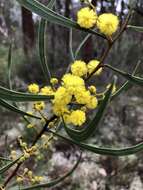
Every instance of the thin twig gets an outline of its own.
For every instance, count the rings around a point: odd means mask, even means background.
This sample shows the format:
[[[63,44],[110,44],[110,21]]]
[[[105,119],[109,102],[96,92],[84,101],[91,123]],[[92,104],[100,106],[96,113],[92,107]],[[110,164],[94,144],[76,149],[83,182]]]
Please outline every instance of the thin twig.
[[[47,132],[47,128],[50,122],[51,122],[58,117],[54,115],[55,116],[53,116],[48,120],[47,121],[45,125],[38,135],[36,137],[33,143],[32,144],[33,147],[44,133],[46,130]],[[18,163],[18,164],[14,170],[6,180],[4,183],[3,187],[5,188],[6,186],[17,173],[17,172],[22,164],[23,163]]]
[[[47,128],[49,124],[49,123],[56,119],[57,117],[58,116],[54,115],[48,120],[47,121],[45,125],[40,132],[36,137],[32,144],[32,146],[34,146],[44,133],[46,130],[47,132]]]
[[[86,81],[90,79],[93,74],[99,69],[104,66],[102,65],[107,57],[112,47],[115,43],[120,37],[124,32],[126,29],[130,19],[132,15],[132,10],[130,10],[123,25],[122,25],[121,29],[114,39],[113,40],[110,38],[108,38],[108,45],[106,49],[103,53],[103,54],[100,59],[100,63],[98,65],[93,71],[86,79]]]
[[[3,188],[7,187],[6,186],[16,174],[20,167],[22,163],[18,163],[18,164],[14,170],[6,180],[4,183]]]

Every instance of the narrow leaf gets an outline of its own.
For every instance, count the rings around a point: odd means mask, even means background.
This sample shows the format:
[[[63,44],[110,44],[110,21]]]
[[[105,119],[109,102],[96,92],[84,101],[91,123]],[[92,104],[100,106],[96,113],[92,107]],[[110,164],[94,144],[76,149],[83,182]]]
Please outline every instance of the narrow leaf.
[[[0,174],[4,173],[5,172],[15,164],[17,163],[20,158],[19,158],[15,160],[14,161],[9,163],[1,168],[0,169]]]
[[[72,60],[74,63],[75,59],[73,51],[73,31],[71,27],[69,35],[69,47],[71,60]]]
[[[64,136],[58,133],[54,132],[51,130],[48,131],[54,134],[54,135],[59,137],[69,142],[70,143],[74,144],[85,150],[90,151],[97,154],[101,155],[116,156],[125,156],[134,154],[138,152],[143,151],[143,142],[130,147],[118,149],[112,148],[101,148],[91,144],[82,143],[77,141]]]
[[[48,4],[48,8],[51,9],[52,9],[56,1],[57,0],[50,0],[50,2]]]
[[[8,89],[0,86],[0,98],[5,100],[14,101],[20,102],[27,101],[40,101],[44,100],[42,101],[46,100],[45,101],[53,98],[53,96],[39,95],[34,95],[26,93],[22,93],[11,90]]]
[[[9,88],[12,89],[11,78],[11,72],[12,58],[12,41],[10,44],[8,55],[8,70],[7,74],[8,84]]]
[[[87,34],[83,40],[81,42],[77,48],[75,52],[75,59],[76,59],[81,49],[87,41],[91,35],[92,34]]]
[[[135,31],[140,32],[142,33],[143,31],[143,27],[139,26],[127,25],[127,29],[128,28],[135,30]]]
[[[46,80],[49,81],[51,77],[50,71],[48,66],[46,54],[46,45],[45,41],[46,39],[45,32],[47,24],[47,23],[43,18],[40,22],[39,27],[39,33],[38,31],[39,38],[38,36],[39,40],[39,53],[41,65],[44,75]]]
[[[79,141],[83,141],[89,138],[95,131],[101,120],[103,116],[104,112],[105,111],[109,101],[112,93],[113,87],[115,85],[115,81],[114,81],[107,92],[104,99],[101,103],[97,112],[95,116],[88,126],[84,129],[80,131],[79,130],[75,130],[69,127],[64,123],[64,127],[68,135],[73,139]]]
[[[105,64],[104,66],[112,70],[125,78],[130,81],[130,82],[140,86],[143,86],[143,78],[138,77],[134,76],[132,76],[132,75],[118,69],[114,67],[113,67],[110,65]]]
[[[46,52],[46,32],[47,22],[46,20],[42,18],[39,25],[38,37],[39,41],[38,39],[39,45],[39,53],[41,65],[43,72],[45,76],[45,78],[48,82],[50,80],[51,76],[49,68],[47,61]],[[48,3],[48,7],[50,10],[53,6],[55,2],[55,0],[51,0],[49,4]]]
[[[111,99],[112,100],[119,95],[124,91],[128,90],[132,85],[130,81],[129,80],[125,82],[112,96]],[[139,60],[132,74],[133,77],[135,75],[138,68],[140,64],[140,62]]]
[[[13,160],[3,157],[0,157],[0,161],[5,161],[9,162]]]
[[[54,186],[61,182],[71,175],[75,170],[78,166],[81,160],[81,155],[82,157],[81,153],[80,156],[76,163],[70,171],[66,174],[59,178],[52,181],[48,183],[38,184],[40,185],[34,185],[29,187],[21,188],[21,190],[28,190],[41,188],[45,188],[45,187],[49,188]]]
[[[40,16],[41,17],[53,23],[55,23],[65,27],[72,28],[84,31],[92,34],[97,35],[105,39],[107,38],[103,35],[95,31],[94,30],[81,28],[77,23],[59,14],[51,10],[42,4],[40,3],[36,0],[17,0],[21,5]]]
[[[40,119],[42,119],[40,117],[33,115],[27,113],[21,110],[16,107],[1,99],[0,100],[0,106],[1,106],[9,110],[19,114],[23,116],[27,116],[26,115],[33,118]]]

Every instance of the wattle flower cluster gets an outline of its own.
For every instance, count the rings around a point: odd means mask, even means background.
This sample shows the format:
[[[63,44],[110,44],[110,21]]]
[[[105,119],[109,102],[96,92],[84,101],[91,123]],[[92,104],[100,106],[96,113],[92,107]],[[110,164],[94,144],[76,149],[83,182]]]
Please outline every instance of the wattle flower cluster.
[[[62,77],[61,82],[62,80],[61,85],[57,90],[55,93],[55,97],[53,101],[53,110],[54,114],[58,116],[62,116],[66,123],[71,124],[78,126],[81,126],[86,120],[86,111],[89,109],[94,109],[97,107],[98,101],[96,97],[96,87],[94,86],[86,87],[85,84],[84,78],[87,74],[91,72],[91,68],[89,69],[87,64],[83,61],[77,60],[71,66],[71,73],[66,74]],[[98,66],[96,65],[98,64],[94,65],[93,64],[92,71]],[[95,62],[97,62],[96,59]]]
[[[111,13],[105,13],[98,16],[95,9],[87,7],[84,7],[79,10],[77,14],[77,23],[78,23],[80,27],[88,29],[90,28],[97,27],[101,33],[102,33],[107,36],[110,36],[117,31],[119,23],[119,20],[117,16]]]
[[[60,83],[57,79],[53,78],[51,80],[51,86],[46,86],[40,89],[38,85],[34,84],[29,85],[28,88],[29,92],[36,94],[36,93],[46,95],[54,95],[54,99],[52,101],[51,99],[53,113],[57,116],[63,118],[66,123],[75,125],[76,126],[80,126],[86,122],[86,112],[90,109],[94,109],[98,106],[98,101],[96,95],[96,87],[92,85],[93,86],[86,86],[85,83],[84,79],[85,79],[87,75],[91,74],[94,69],[98,66],[99,62],[98,60],[94,60],[90,61],[87,65],[84,61],[78,60],[76,60],[71,66],[71,72],[64,75],[63,76]],[[44,109],[45,109],[46,106],[44,102],[35,102],[34,105],[33,109],[39,112]],[[99,75],[102,71],[102,69],[99,69],[95,74],[95,75]]]

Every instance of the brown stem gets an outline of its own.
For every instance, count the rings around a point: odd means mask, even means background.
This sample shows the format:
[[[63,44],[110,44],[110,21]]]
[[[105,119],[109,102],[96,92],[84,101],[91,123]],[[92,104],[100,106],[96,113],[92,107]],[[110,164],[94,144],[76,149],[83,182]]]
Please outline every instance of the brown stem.
[[[16,174],[20,167],[22,163],[18,163],[18,164],[14,170],[6,180],[4,183],[3,188],[7,187],[6,186]]]
[[[102,67],[102,62],[103,64],[105,60],[109,53],[110,49],[111,49],[113,44],[112,43],[108,43],[108,46],[101,57],[100,62],[96,68],[91,72],[85,80],[86,81],[88,81],[95,72]]]
[[[34,146],[44,133],[46,131],[49,124],[51,122],[57,118],[57,116],[55,115],[53,116],[48,120],[47,121],[45,125],[40,132],[36,137],[32,144],[32,146]]]

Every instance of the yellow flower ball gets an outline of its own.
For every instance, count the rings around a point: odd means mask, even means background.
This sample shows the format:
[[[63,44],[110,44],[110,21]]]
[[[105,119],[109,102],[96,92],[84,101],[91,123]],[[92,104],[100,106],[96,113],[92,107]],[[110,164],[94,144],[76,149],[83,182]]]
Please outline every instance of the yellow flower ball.
[[[99,64],[100,62],[97,60],[92,60],[88,63],[87,68],[88,68],[88,72],[90,75]],[[100,75],[102,71],[102,68],[98,69],[94,74],[95,75]]]
[[[27,127],[28,129],[36,127],[35,126],[35,125],[30,123],[30,124],[27,125]]]
[[[83,79],[77,76],[70,74],[65,74],[62,79],[63,83],[63,85],[68,91],[71,95],[74,95],[78,89],[83,88],[85,88],[85,83]]]
[[[40,111],[44,109],[45,108],[45,104],[42,100],[41,102],[38,102],[34,103],[34,108],[36,111]]]
[[[34,84],[30,84],[28,87],[28,91],[31,93],[36,94],[39,92],[39,86],[37,84],[33,83]]]
[[[92,96],[91,95],[90,101],[86,104],[87,108],[91,109],[95,109],[97,107],[98,103],[98,101],[96,97]]]
[[[69,93],[67,89],[63,87],[59,87],[55,93],[54,99],[53,102],[53,110],[54,114],[58,116],[62,116],[63,114],[68,112],[68,110],[67,106],[70,102],[72,98],[71,94]]]
[[[23,177],[19,176],[16,178],[17,183],[19,183],[23,182]]]
[[[96,87],[92,85],[88,87],[89,90],[92,94],[96,94]]]
[[[96,23],[97,19],[97,15],[95,11],[94,10],[89,8],[90,7],[87,7],[80,9],[77,14],[77,22],[80,26],[81,27],[88,29],[89,28],[93,27]]]
[[[76,111],[72,111],[70,117],[70,121],[73,125],[80,126],[84,123],[85,123],[86,119],[86,116],[84,111],[78,110],[74,110]]]
[[[72,121],[70,119],[70,114],[64,114],[63,117],[65,123],[68,124]]]
[[[71,70],[72,74],[77,76],[81,77],[87,74],[87,67],[85,62],[80,60],[78,60],[74,62],[71,66]]]
[[[104,35],[110,36],[117,31],[119,23],[119,20],[117,16],[113,14],[109,13],[103,13],[105,14],[101,14],[98,18],[97,22],[97,26],[101,33],[106,34]]]
[[[45,95],[53,95],[54,93],[54,92],[50,86],[46,86],[42,88],[41,87],[40,94]]]
[[[90,92],[84,89],[79,89],[81,90],[77,91],[76,95],[75,93],[75,98],[77,102],[77,103],[82,104],[83,104],[83,105],[88,103],[89,102],[91,97]]]
[[[58,84],[58,79],[56,78],[51,78],[50,83],[53,85]]]
[[[33,174],[33,173],[30,169],[28,172],[28,177],[31,178],[32,178]]]
[[[63,105],[59,103],[60,104],[57,103],[53,105],[53,111],[56,116],[64,116],[62,115],[69,112],[69,111],[66,105]]]
[[[30,170],[28,168],[24,168],[24,174],[25,174]]]
[[[55,93],[55,94],[53,102],[55,104],[61,104],[66,105],[70,103],[72,97],[69,93],[67,89],[63,87],[59,87]]]
[[[10,156],[12,159],[12,160],[16,160],[17,158],[17,152],[14,150],[12,150]]]

